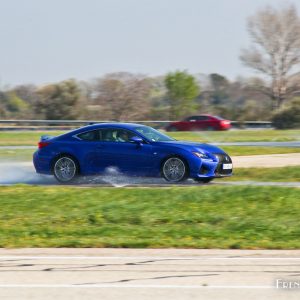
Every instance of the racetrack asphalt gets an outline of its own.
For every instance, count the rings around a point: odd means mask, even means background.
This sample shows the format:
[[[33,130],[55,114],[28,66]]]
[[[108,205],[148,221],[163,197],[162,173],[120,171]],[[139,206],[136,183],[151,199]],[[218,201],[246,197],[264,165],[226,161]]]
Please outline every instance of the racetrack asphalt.
[[[291,147],[300,148],[300,141],[279,142],[265,141],[267,142],[220,142],[210,143],[210,144],[218,146],[251,146],[270,147]],[[0,149],[7,150],[28,149],[35,149],[38,147],[36,146],[27,146],[19,145],[17,146],[0,146]]]
[[[57,183],[53,176],[40,175],[35,172],[32,162],[0,162],[0,185],[11,185],[21,183],[39,185],[57,185]],[[114,173],[107,173],[102,176],[92,177],[85,177],[81,179],[79,187],[86,186],[90,187],[95,186],[112,186],[117,187],[130,186],[134,186],[138,187],[143,186],[147,187],[164,186],[175,186],[160,178],[136,177],[128,177],[116,172]],[[300,153],[291,153],[289,154],[257,155],[249,156],[240,156],[232,157],[234,168],[248,167],[272,167],[295,166],[300,166]],[[224,182],[220,181],[215,181],[209,184],[241,185],[245,184],[249,185],[270,186],[300,187],[300,182],[264,182],[246,181]],[[196,183],[192,180],[188,180],[184,182],[176,185],[179,186],[196,185]]]
[[[68,299],[76,300],[81,299],[89,300],[93,299],[118,300],[171,299],[175,300],[204,299],[224,300],[285,299],[293,300],[300,298],[300,289],[283,289],[283,282],[300,282],[300,250],[245,250],[157,249],[0,249],[0,299],[20,299],[24,300],[49,299],[63,300]]]

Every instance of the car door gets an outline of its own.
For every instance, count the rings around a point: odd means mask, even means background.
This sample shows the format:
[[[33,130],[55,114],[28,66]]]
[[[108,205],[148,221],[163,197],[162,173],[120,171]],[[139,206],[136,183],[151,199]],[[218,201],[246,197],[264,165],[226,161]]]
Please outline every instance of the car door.
[[[90,174],[97,173],[98,169],[97,167],[96,169],[97,161],[97,155],[98,151],[97,148],[99,145],[99,130],[90,130],[92,131],[87,131],[74,136],[77,140],[77,141],[74,145],[75,148],[76,146],[76,151],[78,154],[78,158],[80,162],[80,166],[82,174]]]
[[[207,116],[198,116],[197,119],[196,123],[195,121],[195,126],[197,130],[202,130],[207,128],[207,124],[208,118]]]
[[[196,116],[190,116],[192,117],[188,117],[184,122],[184,128],[185,126],[184,130],[189,131],[197,130],[198,129],[197,124],[198,117]]]
[[[107,128],[101,130],[101,140],[97,146],[97,168],[101,171],[105,171],[106,169],[111,167],[116,169],[123,173],[129,173],[135,175],[147,175],[151,170],[153,166],[153,160],[152,145],[145,142],[139,145],[130,141],[130,138],[138,135],[130,130],[119,128]]]
[[[209,116],[208,115],[206,122],[206,128],[204,129],[209,130],[216,130],[217,128],[217,123],[215,119]]]

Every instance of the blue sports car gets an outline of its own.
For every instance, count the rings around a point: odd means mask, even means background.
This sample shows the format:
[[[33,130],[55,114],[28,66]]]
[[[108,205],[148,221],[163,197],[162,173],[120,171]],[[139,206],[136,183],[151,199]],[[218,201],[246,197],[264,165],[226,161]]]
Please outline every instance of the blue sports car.
[[[167,181],[176,183],[189,178],[206,183],[217,177],[223,177],[232,175],[232,162],[230,157],[221,149],[212,145],[192,142],[178,141],[150,127],[138,124],[126,123],[105,123],[90,125],[77,129],[56,137],[42,136],[41,140],[38,145],[39,149],[34,153],[33,162],[37,173],[52,175],[61,183],[71,183],[79,176],[103,174],[107,168],[114,167],[122,173],[134,176],[141,176],[164,177]]]

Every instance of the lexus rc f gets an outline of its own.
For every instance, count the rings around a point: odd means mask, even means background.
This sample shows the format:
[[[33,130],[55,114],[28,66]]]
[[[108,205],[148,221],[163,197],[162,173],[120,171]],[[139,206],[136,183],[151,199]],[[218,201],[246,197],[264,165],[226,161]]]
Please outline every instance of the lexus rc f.
[[[176,183],[191,178],[198,182],[206,183],[217,177],[232,176],[232,161],[228,154],[216,146],[207,144],[183,141],[178,141],[150,127],[138,124],[128,123],[103,123],[90,125],[77,129],[55,137],[43,136],[38,144],[38,150],[34,153],[33,162],[37,173],[52,175],[61,183],[73,183],[77,177],[82,176],[104,174],[107,168],[114,167],[123,174],[134,176],[141,176],[162,177],[167,181]]]

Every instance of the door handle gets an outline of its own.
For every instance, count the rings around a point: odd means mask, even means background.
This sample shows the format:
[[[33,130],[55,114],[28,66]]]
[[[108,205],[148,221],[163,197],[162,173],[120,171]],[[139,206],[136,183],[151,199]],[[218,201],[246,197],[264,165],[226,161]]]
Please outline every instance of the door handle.
[[[99,145],[95,147],[97,148],[95,149],[102,149],[106,147],[103,145]]]

